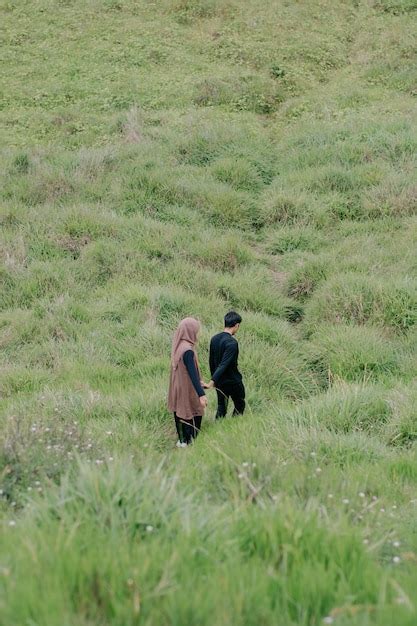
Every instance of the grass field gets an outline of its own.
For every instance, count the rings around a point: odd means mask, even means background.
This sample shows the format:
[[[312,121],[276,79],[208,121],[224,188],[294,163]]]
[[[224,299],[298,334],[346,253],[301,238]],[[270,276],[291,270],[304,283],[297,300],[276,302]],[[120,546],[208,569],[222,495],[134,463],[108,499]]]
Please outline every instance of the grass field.
[[[0,624],[6,626],[306,626],[415,626],[417,619],[417,81],[417,0],[19,0],[0,0],[0,18],[3,34],[0,86],[0,496]],[[244,318],[238,337],[249,408],[245,416],[214,423],[215,396],[211,395],[200,438],[190,449],[177,450],[173,421],[166,408],[171,333],[182,316],[196,315],[204,324],[198,353],[207,379],[207,344],[229,308],[236,308]]]

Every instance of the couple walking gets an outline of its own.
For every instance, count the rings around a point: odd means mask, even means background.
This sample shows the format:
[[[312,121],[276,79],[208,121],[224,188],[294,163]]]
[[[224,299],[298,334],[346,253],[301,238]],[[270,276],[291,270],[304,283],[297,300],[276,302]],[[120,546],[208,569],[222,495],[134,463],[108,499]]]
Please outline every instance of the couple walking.
[[[196,348],[200,326],[200,322],[192,317],[185,318],[180,323],[174,335],[172,344],[171,363],[171,372],[168,399],[168,408],[174,415],[178,437],[177,447],[185,447],[195,439],[201,427],[202,418],[207,405],[205,390],[215,388],[217,392],[218,403],[216,418],[220,418],[226,416],[229,397],[234,402],[234,408],[233,415],[243,414],[245,407],[245,390],[238,367],[238,343],[234,336],[239,329],[242,319],[238,313],[231,311],[224,316],[224,330],[213,337],[210,343],[210,355],[209,360],[211,379],[207,384],[201,380]]]

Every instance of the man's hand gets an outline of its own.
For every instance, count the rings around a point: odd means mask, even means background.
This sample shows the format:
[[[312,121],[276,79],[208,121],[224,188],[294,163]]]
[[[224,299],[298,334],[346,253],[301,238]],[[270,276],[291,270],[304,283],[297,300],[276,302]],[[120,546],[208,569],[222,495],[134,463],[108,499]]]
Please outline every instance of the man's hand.
[[[203,408],[206,408],[208,403],[207,398],[205,395],[204,396],[200,396],[200,403]]]
[[[208,389],[213,389],[215,385],[214,381],[212,380],[210,380],[206,387]]]

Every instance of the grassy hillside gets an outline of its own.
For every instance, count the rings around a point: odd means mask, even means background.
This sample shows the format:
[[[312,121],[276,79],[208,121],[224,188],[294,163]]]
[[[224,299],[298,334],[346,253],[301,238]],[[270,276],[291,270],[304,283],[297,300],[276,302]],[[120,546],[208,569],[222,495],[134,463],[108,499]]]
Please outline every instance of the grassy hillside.
[[[345,626],[410,626],[416,624],[417,544],[417,387],[417,0],[159,0],[2,0],[0,14],[4,34],[0,82],[0,414],[1,418],[0,501],[0,623],[6,626],[256,626],[313,626],[324,623]],[[196,315],[204,323],[199,352],[206,378],[208,341],[231,306],[242,312],[241,363],[249,397],[246,416],[214,423],[214,395],[195,446],[177,451],[173,422],[165,407],[171,335],[181,316]]]

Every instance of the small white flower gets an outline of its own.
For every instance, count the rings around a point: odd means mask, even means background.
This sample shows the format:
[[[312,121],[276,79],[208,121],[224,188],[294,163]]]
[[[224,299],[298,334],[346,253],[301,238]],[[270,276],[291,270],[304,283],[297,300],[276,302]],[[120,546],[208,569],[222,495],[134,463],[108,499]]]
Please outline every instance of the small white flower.
[[[14,520],[10,520],[9,522],[9,526],[14,527],[12,526],[16,526],[16,521]]]
[[[113,461],[113,457],[110,456],[109,459],[109,461]]]
[[[319,467],[317,467],[315,471],[317,472],[315,473],[321,473],[322,471],[323,470]]]
[[[343,504],[349,504],[349,500],[348,498],[344,498],[342,501]]]
[[[393,546],[395,547],[399,547],[401,545],[400,541],[397,540],[393,542]]]
[[[152,525],[147,525],[146,527],[146,531],[148,532],[152,532],[154,529]]]
[[[45,432],[49,432],[50,430],[49,426],[48,428],[47,426],[45,429]]]
[[[113,434],[112,431],[106,431],[106,434],[109,436]]]
[[[12,507],[15,507],[16,506],[16,502],[14,500],[11,504]]]
[[[27,490],[29,493],[32,489],[33,488],[29,486],[27,489]]]
[[[256,463],[252,463],[252,467],[256,467]]]
[[[312,457],[316,457],[316,455],[317,457],[316,452],[311,452],[310,455]]]
[[[283,461],[282,464],[284,466],[288,465],[287,464],[287,461]]]
[[[327,617],[323,618],[323,623],[328,624],[332,624],[334,622],[334,618],[331,616],[325,616]]]
[[[393,505],[392,508],[392,509],[396,510],[394,509],[397,509],[397,505]]]
[[[244,473],[239,473],[238,476],[239,479],[243,479],[245,475]]]
[[[363,492],[359,492],[359,494],[358,494],[360,498],[365,498],[365,493]]]
[[[247,462],[243,462],[242,465],[242,467],[248,467],[249,465],[249,463]]]
[[[332,493],[329,493],[327,497],[330,499],[332,499],[334,497]]]
[[[400,563],[401,560],[399,556],[394,556],[393,558],[393,562],[397,564]]]
[[[381,513],[384,513],[385,512],[385,508],[382,507],[380,510]]]
[[[363,540],[363,544],[368,545],[369,543],[369,539],[364,538],[366,539]]]
[[[372,496],[372,500],[375,501],[378,499],[377,496],[373,495],[375,496]]]

